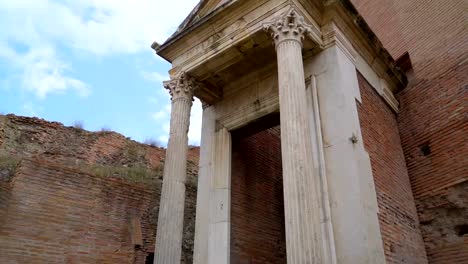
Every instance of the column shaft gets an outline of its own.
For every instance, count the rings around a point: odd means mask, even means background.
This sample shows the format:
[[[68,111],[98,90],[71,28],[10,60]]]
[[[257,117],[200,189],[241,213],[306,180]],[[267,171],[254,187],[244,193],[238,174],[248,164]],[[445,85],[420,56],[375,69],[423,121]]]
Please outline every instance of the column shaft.
[[[320,230],[321,226],[320,222],[319,199],[315,188],[318,178],[313,175],[312,150],[309,121],[307,114],[306,95],[301,48],[301,44],[295,40],[285,40],[277,45],[278,71],[280,106],[280,114],[283,175],[285,210],[287,253],[288,263],[321,263],[321,249]]]
[[[211,183],[213,176],[213,167],[215,136],[215,116],[214,107],[208,107],[203,110],[202,129],[200,152],[198,183],[197,193],[196,216],[195,234],[194,245],[194,264],[204,264],[208,263],[208,243],[210,219],[210,201]]]
[[[186,82],[183,76],[182,81],[178,80],[174,85],[165,84],[170,91],[172,98],[172,102],[170,128],[170,134],[164,166],[164,170],[163,183],[160,202],[155,249],[155,258],[154,263],[159,264],[180,263],[181,259],[181,254],[183,230],[185,195],[186,167],[188,144],[188,131],[189,125],[190,111],[192,104],[192,89]]]
[[[320,197],[317,192],[320,181],[320,175],[314,171],[312,142],[309,115],[313,113],[307,112],[307,102],[302,54],[302,39],[311,32],[310,26],[304,22],[304,18],[293,8],[282,17],[273,22],[264,25],[264,29],[270,33],[276,44],[278,71],[282,156],[284,200],[287,256],[287,263],[322,263],[323,245],[321,234],[320,211]]]

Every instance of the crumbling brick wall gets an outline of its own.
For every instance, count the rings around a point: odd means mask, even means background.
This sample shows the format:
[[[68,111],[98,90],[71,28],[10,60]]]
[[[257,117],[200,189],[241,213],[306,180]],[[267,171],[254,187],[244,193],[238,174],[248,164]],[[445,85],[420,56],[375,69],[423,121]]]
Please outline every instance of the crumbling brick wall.
[[[143,218],[147,211],[154,207],[155,195],[154,191],[149,187],[129,184],[121,180],[108,178],[101,178],[82,173],[76,170],[64,168],[47,162],[35,160],[23,160],[9,182],[9,197],[6,208],[2,209],[2,217],[0,229],[0,242],[1,248],[0,263],[133,263],[138,251],[148,252],[153,250],[155,230],[154,224],[148,219]],[[136,249],[132,241],[131,220],[136,217],[143,225],[141,249]]]
[[[468,67],[466,64],[450,68],[444,74],[419,81],[400,93],[401,110],[399,120],[401,137],[416,204],[421,221],[421,228],[427,251],[429,263],[468,263],[468,239],[466,234],[456,235],[457,225],[468,224],[468,199],[467,195],[468,171],[468,149],[467,139],[468,123],[466,119],[467,101],[467,86],[461,82],[467,77]],[[466,195],[454,196],[449,199],[448,194],[464,192]],[[460,216],[464,216],[463,223],[459,223]],[[457,262],[449,262],[455,258]]]
[[[400,140],[396,115],[365,79],[362,75],[358,73],[358,79],[360,88],[362,103],[358,105],[358,110],[365,149],[369,152],[379,208],[379,221],[387,263],[410,263],[414,264],[427,263],[423,240],[419,228],[419,223]]]
[[[153,252],[165,149],[157,147],[141,144],[114,132],[91,132],[36,118],[21,117],[12,115],[0,116],[0,263],[67,263],[69,257],[69,263],[145,263],[146,255]],[[199,147],[191,147],[188,158],[182,263],[192,263]],[[141,231],[144,237],[143,245],[129,244],[129,228],[135,226],[134,215],[139,216]],[[81,250],[76,244],[91,245],[86,251]],[[37,251],[32,255],[27,249],[38,246]],[[25,159],[15,171],[14,165],[21,159]],[[117,250],[112,254],[106,251],[107,246]],[[44,256],[48,253],[57,255],[49,260]],[[34,229],[27,229],[28,224]],[[54,241],[66,241],[60,243]]]
[[[467,209],[468,197],[459,193],[467,193],[466,186],[468,179],[468,152],[466,131],[468,131],[467,112],[468,62],[468,40],[466,32],[466,1],[460,0],[447,1],[429,0],[398,1],[377,0],[352,0],[371,27],[382,40],[386,47],[396,59],[407,51],[411,60],[413,70],[408,71],[410,84],[396,96],[401,104],[398,119],[401,140],[416,204],[421,223],[421,229],[426,246],[429,263],[468,263],[468,248],[467,235],[458,232],[462,224],[459,219],[464,217],[464,225],[468,224]]]
[[[90,132],[79,128],[67,127],[60,123],[56,122],[49,122],[43,119],[10,115],[0,115],[0,155],[27,157],[30,156],[39,155],[50,161],[55,161],[62,164],[73,165],[78,161],[90,164],[97,164],[113,166],[138,166],[156,168],[160,165],[164,158],[165,152],[163,148],[141,144],[113,131]],[[190,157],[194,158],[197,156],[198,148],[194,148],[196,153]]]
[[[418,200],[417,204],[420,215],[421,231],[423,233],[430,263],[467,263],[468,257],[468,181],[445,188],[437,190],[432,194]]]
[[[43,160],[33,159],[23,159],[13,175],[0,179],[0,196],[2,204],[0,211],[0,263],[144,263],[147,256],[154,251],[154,246],[161,181],[157,180],[154,184],[141,184],[131,183],[123,179],[96,176],[84,173],[79,170]],[[192,263],[193,240],[195,215],[196,183],[191,174],[187,186],[187,192],[183,254],[183,263]],[[141,232],[141,241],[138,237]]]
[[[286,263],[283,198],[281,157],[280,136],[279,126],[241,138],[233,136],[231,203],[231,264],[242,263]]]

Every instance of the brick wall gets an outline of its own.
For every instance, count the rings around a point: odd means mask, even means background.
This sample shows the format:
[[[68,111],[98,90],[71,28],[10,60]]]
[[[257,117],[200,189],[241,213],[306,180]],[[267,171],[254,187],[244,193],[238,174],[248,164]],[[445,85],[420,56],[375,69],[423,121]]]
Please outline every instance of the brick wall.
[[[397,95],[400,105],[400,112],[398,116],[398,122],[402,144],[418,212],[421,222],[421,229],[426,247],[429,263],[468,263],[468,237],[457,231],[461,225],[468,224],[468,199],[467,195],[468,167],[467,113],[468,79],[468,36],[466,32],[466,1],[460,0],[447,1],[433,0],[394,1],[380,0],[353,0],[376,34],[383,39],[384,46],[391,51],[398,50],[391,53],[396,59],[403,51],[401,42],[408,52],[414,69],[409,72],[410,85]],[[382,21],[390,21],[390,17],[398,21],[394,29],[390,29]],[[383,6],[392,6],[388,13],[381,13]],[[399,29],[401,38],[391,32]]]
[[[421,231],[424,236],[424,238],[430,263],[468,263],[468,190],[468,181],[451,186],[435,192],[431,195],[424,199],[419,199],[417,202],[421,225]]]
[[[279,126],[241,138],[233,136],[232,162],[231,213],[231,263],[253,264],[258,263],[286,263],[284,219],[280,137]]]
[[[52,164],[43,162],[24,160],[10,183],[10,197],[6,211],[2,212],[0,243],[2,247],[0,257],[0,263],[132,263],[137,253],[131,241],[130,222],[133,217],[137,217],[142,222],[144,243],[142,250],[151,252],[155,227],[144,221],[143,216],[151,205],[154,194],[150,189],[143,186],[130,185],[118,180],[97,178],[74,170],[68,170]]]
[[[393,0],[351,0],[360,14],[371,28],[385,47],[394,58],[400,57],[403,53],[407,51],[405,40],[401,31],[401,27],[399,18],[396,12],[397,8]]]
[[[358,78],[362,100],[362,104],[358,104],[358,111],[365,148],[370,156],[378,203],[379,209],[379,221],[387,263],[427,263],[423,240],[419,228],[419,224],[400,139],[396,116],[383,100],[359,72]]]
[[[6,116],[0,115],[0,155],[13,156],[27,156],[40,155],[48,160],[53,160],[62,164],[73,165],[78,161],[82,161],[91,164],[98,164],[114,166],[140,166],[154,168],[158,168],[165,155],[165,151],[163,148],[155,147],[139,143],[115,132],[106,131],[104,132],[92,132],[72,127],[66,127],[57,122],[49,122],[42,119],[36,118],[16,116],[11,114]],[[195,158],[199,148],[192,148],[196,151],[189,159]]]
[[[143,185],[127,182],[123,179],[93,176],[76,170],[42,160],[25,159],[20,164],[13,177],[3,177],[0,181],[0,197],[3,205],[0,209],[0,263],[145,263],[146,256],[154,250],[154,241],[156,228],[158,204],[161,182]],[[191,263],[196,191],[193,182],[189,182],[187,193],[188,197],[186,205],[186,230],[184,238],[184,263]],[[138,232],[141,232],[141,242],[138,241]],[[140,227],[133,225],[135,221],[139,222]]]

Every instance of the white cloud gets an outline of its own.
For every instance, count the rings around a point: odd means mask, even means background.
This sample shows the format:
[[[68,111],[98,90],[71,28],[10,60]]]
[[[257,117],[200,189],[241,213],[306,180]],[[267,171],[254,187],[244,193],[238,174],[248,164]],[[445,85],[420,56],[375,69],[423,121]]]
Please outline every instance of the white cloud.
[[[202,115],[202,107],[201,103],[199,99],[195,99],[191,110],[190,119],[190,125],[188,135],[189,140],[189,144],[196,145],[200,144],[201,133]],[[151,114],[152,118],[161,125],[163,131],[163,135],[158,138],[163,144],[167,144],[169,134],[170,130],[170,122],[171,108],[170,103],[160,110]]]
[[[199,145],[200,143],[201,136],[202,116],[203,111],[202,109],[202,105],[199,99],[195,99],[194,103],[191,110],[190,122],[190,126],[188,134],[189,139],[189,143],[193,145]]]
[[[151,114],[152,118],[156,121],[164,121],[163,128],[165,132],[169,133],[169,127],[170,127],[169,123],[171,112],[171,104],[169,103],[159,110]],[[158,101],[154,100],[154,104],[157,105],[158,105]],[[156,98],[151,98],[154,99]]]
[[[135,53],[144,51],[151,52],[150,45],[155,40],[161,42],[169,36],[196,4],[198,0],[136,0],[132,1],[122,0],[4,0],[0,2],[0,59],[5,59],[21,71],[23,87],[42,98],[51,93],[64,92],[68,90],[75,90],[80,96],[86,96],[89,92],[89,87],[84,82],[66,74],[66,70],[72,70],[72,63],[61,58],[57,54],[57,48],[65,48],[73,54],[78,54],[83,51],[89,54],[101,56]],[[148,72],[146,77],[160,82],[166,75]]]
[[[0,20],[2,27],[2,35],[23,43],[37,43],[44,40],[56,42],[71,48],[82,50],[98,55],[103,55],[119,53],[133,53],[143,51],[150,51],[150,45],[155,40],[161,42],[169,36],[189,13],[193,7],[197,4],[198,0],[136,0],[132,1],[124,0],[67,0],[59,1],[37,0],[5,0],[0,2]]]
[[[37,111],[36,111],[34,106],[30,103],[24,103],[22,107],[25,115],[30,116],[37,116]]]
[[[90,92],[88,85],[77,79],[65,75],[64,71],[70,68],[68,65],[57,59],[52,51],[47,50],[43,53],[39,50],[33,50],[22,58],[22,65],[24,70],[23,75],[23,80],[22,84],[25,89],[35,92],[38,97],[43,98],[50,93],[62,93],[70,89],[74,90],[81,96],[87,96]]]
[[[0,57],[16,68],[22,81],[23,88],[34,93],[41,98],[53,93],[63,93],[71,89],[85,97],[90,91],[89,86],[81,80],[72,75],[73,63],[60,56],[64,50],[73,57],[84,54],[98,57],[146,52],[155,56],[150,46],[154,40],[161,43],[174,32],[177,27],[190,12],[199,0],[72,0],[1,0],[0,5]],[[170,116],[169,94],[162,89],[158,93],[157,100],[167,98],[163,103],[157,102],[165,108],[151,115],[163,126],[166,134],[158,136],[160,141],[167,142]],[[201,125],[201,104],[197,99],[192,109],[189,143],[199,145]],[[157,72],[142,71],[142,78],[159,83],[168,79],[168,75]],[[152,61],[155,57],[149,57]]]
[[[166,118],[168,114],[163,110],[159,110],[161,111],[158,111],[152,114],[152,118],[156,121],[162,120],[162,119]]]
[[[21,77],[21,85],[24,89],[35,93],[39,98],[43,98],[52,93],[62,93],[68,90],[74,90],[81,96],[87,96],[90,92],[88,85],[79,80],[66,75],[66,71],[70,69],[70,66],[58,59],[54,51],[49,47],[38,47],[29,50],[25,53],[20,53],[6,45],[0,45],[0,58],[9,61],[10,67],[18,69]]]
[[[160,136],[159,135],[158,139],[163,145],[167,146],[168,140],[168,136],[164,135]]]
[[[166,74],[162,74],[158,72],[154,72],[142,71],[141,73],[144,79],[154,82],[159,83],[161,83],[170,79],[170,77]]]

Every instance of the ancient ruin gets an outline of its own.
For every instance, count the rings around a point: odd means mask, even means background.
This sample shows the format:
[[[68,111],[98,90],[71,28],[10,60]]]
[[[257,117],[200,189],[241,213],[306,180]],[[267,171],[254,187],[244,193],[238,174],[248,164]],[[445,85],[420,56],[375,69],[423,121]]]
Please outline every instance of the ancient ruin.
[[[0,263],[145,263],[152,257],[154,246],[165,152],[163,148],[141,144],[114,132],[107,131],[89,132],[79,128],[66,127],[59,123],[11,115],[0,116]],[[192,263],[198,160],[198,147],[191,147],[187,157],[187,198],[185,204],[185,224],[182,260],[186,263]]]
[[[204,103],[197,200],[194,263],[337,263],[384,263],[398,245],[385,245],[389,230],[384,227],[392,217],[378,212],[399,195],[406,200],[405,208],[398,208],[396,212],[402,214],[409,228],[398,246],[405,248],[400,254],[402,262],[419,263],[426,261],[415,205],[408,181],[398,134],[390,144],[395,144],[394,156],[385,160],[385,166],[392,166],[399,171],[405,193],[390,193],[379,201],[376,170],[370,162],[383,162],[385,152],[371,158],[367,150],[377,148],[399,130],[394,119],[400,108],[396,93],[405,89],[408,83],[404,70],[394,60],[348,0],[322,1],[201,1],[173,35],[162,45],[155,42],[152,46],[156,53],[172,63],[171,80],[164,83],[172,97],[171,129],[164,177],[155,253],[155,263],[179,263],[183,231],[183,209],[185,176],[184,167],[189,114],[193,95]],[[378,113],[366,109],[377,105],[380,112],[375,121],[389,129],[372,141],[362,135],[372,136],[374,124],[363,124]],[[255,206],[257,199],[268,199],[266,207],[276,205],[277,212],[263,210],[277,216],[265,222],[259,213],[263,208]],[[255,145],[273,134],[276,138],[263,144],[278,144],[277,148],[255,149]],[[264,185],[274,186],[274,196],[269,188],[252,188],[260,176]],[[265,162],[278,168],[274,173],[260,170]],[[249,182],[243,186],[250,191],[238,190],[239,185],[247,176]],[[245,148],[255,151],[253,164],[244,157],[252,155]],[[252,226],[246,226],[238,218],[249,218]],[[244,227],[253,234],[242,237]],[[274,240],[278,248],[263,241]],[[265,159],[261,152],[269,153],[271,159]],[[238,203],[243,199],[253,199],[244,203]]]
[[[0,115],[0,263],[194,263],[198,264],[275,263],[378,264],[468,263],[468,177],[466,103],[468,41],[464,32],[463,1],[315,0],[201,0],[172,36],[162,44],[152,43],[157,54],[171,63],[170,78],[162,84],[172,97],[170,136],[167,149],[138,143],[112,131],[90,132],[35,118]],[[188,146],[187,134],[191,107],[195,96],[204,103],[201,148]]]

